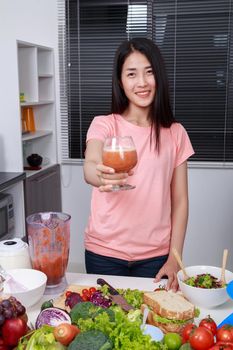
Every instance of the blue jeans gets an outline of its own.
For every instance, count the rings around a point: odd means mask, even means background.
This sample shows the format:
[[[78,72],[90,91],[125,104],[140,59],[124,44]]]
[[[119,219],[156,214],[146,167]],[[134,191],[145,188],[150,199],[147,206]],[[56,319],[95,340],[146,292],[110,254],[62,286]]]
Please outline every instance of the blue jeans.
[[[143,277],[154,278],[155,276],[167,260],[168,255],[161,256],[142,260],[134,261],[128,261],[120,259],[104,256],[85,250],[85,258],[86,272],[90,274],[114,275],[125,276]]]

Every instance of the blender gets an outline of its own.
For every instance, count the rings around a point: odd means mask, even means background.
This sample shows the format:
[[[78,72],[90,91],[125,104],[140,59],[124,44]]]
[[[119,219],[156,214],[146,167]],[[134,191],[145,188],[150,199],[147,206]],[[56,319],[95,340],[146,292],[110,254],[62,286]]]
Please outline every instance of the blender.
[[[65,213],[53,212],[43,212],[41,213],[36,213],[31,215],[26,218],[29,249],[29,251],[32,267],[43,272],[47,275],[47,282],[45,292],[45,294],[55,294],[63,292],[67,285],[65,275],[67,268],[69,256],[70,240],[70,222],[71,216]]]

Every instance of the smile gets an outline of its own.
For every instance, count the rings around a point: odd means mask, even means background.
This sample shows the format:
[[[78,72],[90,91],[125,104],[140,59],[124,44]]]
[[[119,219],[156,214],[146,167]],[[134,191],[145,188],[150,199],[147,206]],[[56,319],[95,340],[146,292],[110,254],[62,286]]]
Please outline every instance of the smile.
[[[150,95],[150,91],[143,91],[141,92],[136,92],[136,95],[140,97],[146,97]]]

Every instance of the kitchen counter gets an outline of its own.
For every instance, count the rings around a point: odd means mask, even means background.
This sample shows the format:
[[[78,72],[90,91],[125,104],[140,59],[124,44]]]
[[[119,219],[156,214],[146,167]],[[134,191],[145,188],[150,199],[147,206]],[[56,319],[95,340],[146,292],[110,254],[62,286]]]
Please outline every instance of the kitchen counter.
[[[71,273],[67,273],[66,277],[68,285],[73,284],[89,286],[96,286],[97,278],[104,278],[108,282],[115,288],[127,288],[143,290],[152,291],[159,286],[165,284],[164,280],[158,283],[153,283],[153,278],[137,278],[133,277],[111,276],[105,276],[89,274]],[[200,313],[199,320],[209,315],[214,319],[218,326],[227,316],[233,312],[233,300],[230,300],[222,305],[214,309],[207,309],[201,308]],[[55,299],[59,295],[53,295],[49,294],[44,296],[38,303],[27,310],[29,319],[32,324],[34,324],[36,318],[40,311],[40,307],[43,301],[51,299]]]
[[[0,192],[20,181],[24,180],[26,178],[26,174],[23,172],[0,172]]]

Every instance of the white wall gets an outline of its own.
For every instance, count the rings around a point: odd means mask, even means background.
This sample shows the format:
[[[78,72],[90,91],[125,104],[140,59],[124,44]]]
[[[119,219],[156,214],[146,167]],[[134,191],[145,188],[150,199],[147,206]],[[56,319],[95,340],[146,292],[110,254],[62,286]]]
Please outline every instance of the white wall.
[[[0,0],[0,43],[1,47],[0,62],[0,95],[1,101],[0,124],[0,171],[22,171],[23,167],[22,158],[21,130],[18,82],[17,59],[17,40],[29,42],[44,46],[49,46],[55,49],[55,71],[58,78],[58,59],[57,50],[58,46],[57,21],[57,0]],[[59,103],[58,105],[58,116],[59,114]]]
[[[227,268],[233,271],[233,169],[192,169],[189,169],[189,187],[190,209],[189,221],[187,233],[187,238],[185,243],[184,258],[186,264],[213,264],[220,267],[222,261],[223,248],[229,249],[229,255]]]

